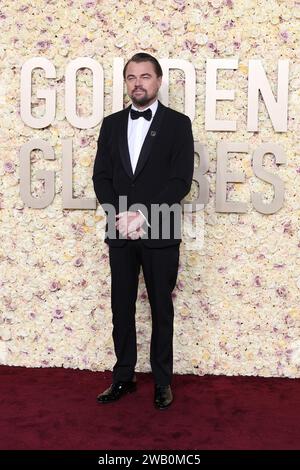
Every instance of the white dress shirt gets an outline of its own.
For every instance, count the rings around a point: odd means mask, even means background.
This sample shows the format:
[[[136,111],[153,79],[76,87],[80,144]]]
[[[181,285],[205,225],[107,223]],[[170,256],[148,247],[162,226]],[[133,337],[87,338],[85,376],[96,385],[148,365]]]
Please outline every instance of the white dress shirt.
[[[151,124],[158,106],[158,100],[157,100],[146,108],[142,110],[143,111],[150,108],[152,112],[152,116],[150,121],[146,120],[145,118],[141,117],[135,120],[131,119],[130,112],[129,112],[127,133],[129,150],[132,168],[134,174],[142,146]],[[150,225],[142,212],[139,209],[139,211],[144,217],[148,226],[150,227]],[[141,111],[141,110],[137,108],[132,104],[132,109],[137,111]]]

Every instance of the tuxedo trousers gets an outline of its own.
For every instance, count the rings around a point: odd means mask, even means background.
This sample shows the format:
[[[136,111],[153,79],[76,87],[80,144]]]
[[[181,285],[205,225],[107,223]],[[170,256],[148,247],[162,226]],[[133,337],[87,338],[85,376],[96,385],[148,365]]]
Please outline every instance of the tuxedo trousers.
[[[142,267],[146,288],[151,309],[152,327],[150,350],[150,362],[155,384],[167,385],[171,383],[173,371],[173,332],[174,310],[172,296],[172,292],[176,284],[179,263],[180,243],[162,248],[150,248],[145,246],[140,238],[136,240],[127,240],[126,244],[121,247],[115,247],[109,246],[109,258],[111,273],[111,304],[113,329],[112,333],[116,358],[116,362],[113,368],[113,382],[132,380],[137,360],[137,341],[135,315],[140,269]]]

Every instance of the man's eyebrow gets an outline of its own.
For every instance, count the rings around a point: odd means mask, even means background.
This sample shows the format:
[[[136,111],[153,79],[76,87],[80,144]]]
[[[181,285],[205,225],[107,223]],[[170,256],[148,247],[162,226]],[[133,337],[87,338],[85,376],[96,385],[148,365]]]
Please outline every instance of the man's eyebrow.
[[[149,73],[144,73],[142,74],[140,75],[142,76],[146,76],[144,75],[153,76]],[[132,74],[128,74],[127,77],[127,78],[129,77],[133,77],[136,75]]]

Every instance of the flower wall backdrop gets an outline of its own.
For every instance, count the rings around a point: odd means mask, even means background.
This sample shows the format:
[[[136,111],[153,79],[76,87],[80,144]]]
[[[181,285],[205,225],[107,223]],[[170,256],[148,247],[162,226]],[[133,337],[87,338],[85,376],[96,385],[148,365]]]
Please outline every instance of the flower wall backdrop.
[[[105,79],[105,116],[112,112],[112,63],[114,57],[128,58],[141,49],[158,57],[187,59],[195,66],[197,77],[196,117],[193,123],[194,138],[207,146],[210,158],[209,172],[210,198],[205,210],[205,244],[202,250],[187,250],[183,239],[177,285],[174,291],[175,321],[174,348],[174,371],[178,373],[278,376],[300,377],[300,207],[299,184],[300,163],[299,124],[300,100],[300,2],[292,0],[227,0],[193,1],[182,0],[86,1],[17,0],[17,2],[0,1],[0,140],[1,144],[0,221],[0,314],[0,364],[38,367],[59,366],[84,369],[102,370],[111,368],[114,362],[113,342],[111,336],[110,277],[107,246],[103,241],[103,212],[92,210],[62,210],[61,138],[72,137],[74,157],[73,197],[93,197],[92,172],[100,124],[92,129],[76,129],[66,121],[64,106],[64,76],[66,63],[79,56],[91,57],[103,64]],[[224,214],[215,212],[216,144],[223,139],[248,143],[252,153],[262,142],[275,141],[282,146],[287,156],[287,164],[277,169],[271,159],[266,163],[285,183],[285,206],[274,215],[262,215],[250,206],[246,214]],[[261,58],[271,84],[276,84],[278,59],[290,59],[288,132],[275,133],[263,103],[260,103],[259,132],[246,132],[248,62],[250,58]],[[33,57],[46,57],[56,66],[57,78],[50,81],[57,90],[56,118],[52,125],[42,129],[33,129],[25,125],[20,118],[20,71],[24,62]],[[38,196],[43,190],[43,183],[34,177],[38,170],[47,168],[56,172],[55,199],[46,209],[30,209],[21,201],[19,188],[19,151],[22,144],[35,137],[47,140],[55,150],[56,160],[44,161],[38,151],[32,152],[32,194]],[[220,73],[219,87],[237,90],[234,103],[223,102],[218,105],[219,116],[238,121],[236,133],[204,131],[205,83],[205,62],[207,58],[224,58],[238,57],[239,70]],[[145,283],[141,272],[137,307],[138,371],[150,371],[149,350],[151,319]],[[245,172],[246,184],[228,186],[230,199],[250,201],[250,190],[267,192],[269,187],[253,175],[250,155],[241,155],[230,163]],[[93,86],[90,71],[81,70],[78,74],[77,93],[77,111],[81,115],[90,113],[90,97],[86,88]],[[171,74],[169,106],[183,112],[182,74],[174,70]],[[43,100],[35,98],[35,90],[49,84],[40,68],[34,71],[32,97],[33,115],[42,116],[44,112]]]

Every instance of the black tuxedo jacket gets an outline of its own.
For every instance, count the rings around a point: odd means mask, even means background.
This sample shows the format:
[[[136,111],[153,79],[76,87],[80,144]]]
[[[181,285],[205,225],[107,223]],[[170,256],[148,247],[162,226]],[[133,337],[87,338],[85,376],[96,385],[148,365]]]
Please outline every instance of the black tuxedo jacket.
[[[170,207],[175,203],[180,204],[182,200],[189,192],[191,187],[194,168],[194,144],[190,117],[165,106],[158,99],[158,106],[148,132],[145,138],[134,173],[131,166],[127,135],[128,117],[131,106],[104,118],[102,124],[98,140],[97,151],[94,163],[93,178],[94,190],[100,205],[110,204],[115,210],[115,214],[125,210],[142,211],[149,222],[151,229],[144,222],[143,227],[147,232],[142,238],[143,243],[149,247],[164,247],[180,243],[182,239],[174,227],[174,223],[178,223],[178,218],[171,209],[169,216],[163,209],[157,217],[157,212],[152,216],[153,205],[167,204],[163,207]],[[108,224],[115,224],[114,214],[110,215],[107,206],[103,206],[107,216],[105,243],[111,246],[122,246],[128,241],[117,229],[115,237],[109,237]],[[119,196],[127,196],[127,208],[119,208]],[[170,229],[167,235],[161,231],[162,224],[166,221]],[[159,233],[156,232],[159,225]]]

